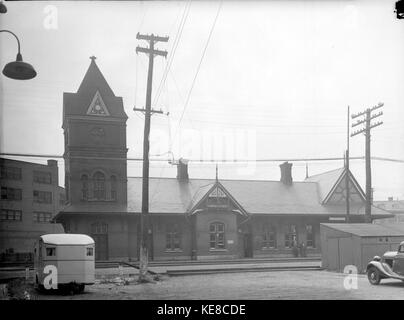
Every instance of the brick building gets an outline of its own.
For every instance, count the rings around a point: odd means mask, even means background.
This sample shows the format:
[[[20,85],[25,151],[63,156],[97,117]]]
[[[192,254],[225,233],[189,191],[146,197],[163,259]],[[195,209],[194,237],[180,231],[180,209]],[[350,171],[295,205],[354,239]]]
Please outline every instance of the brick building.
[[[351,173],[342,168],[311,177],[302,182],[292,181],[292,163],[281,163],[281,178],[277,181],[204,179],[193,179],[188,171],[188,163],[179,160],[177,178],[150,178],[149,187],[154,200],[150,202],[149,251],[152,259],[204,259],[276,256],[291,256],[293,245],[305,243],[307,255],[316,255],[320,253],[319,224],[345,217],[345,178],[349,178],[352,222],[364,222],[365,199],[363,191]],[[138,258],[142,183],[142,177],[127,177],[126,115],[123,106],[122,98],[115,96],[93,59],[77,92],[64,94],[63,128],[65,137],[66,189],[68,205],[58,214],[57,221],[62,222],[67,232],[88,234],[94,238],[96,243],[96,256],[97,260]],[[386,211],[372,207],[372,219],[390,216]]]
[[[57,161],[53,160],[48,160],[47,165],[22,161],[0,158],[0,178],[1,182],[0,219],[0,246],[1,260],[11,260],[16,258],[16,254],[22,257],[32,251],[34,242],[38,236],[47,233],[60,233],[64,231],[60,224],[51,223],[51,221],[64,204],[65,199],[64,194],[64,189],[58,185],[58,168]]]

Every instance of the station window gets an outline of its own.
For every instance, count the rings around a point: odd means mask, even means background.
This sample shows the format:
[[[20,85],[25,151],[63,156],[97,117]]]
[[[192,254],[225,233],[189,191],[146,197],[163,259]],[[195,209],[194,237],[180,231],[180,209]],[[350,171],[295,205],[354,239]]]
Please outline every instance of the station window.
[[[313,225],[306,225],[306,246],[310,248],[314,248],[315,246],[315,238],[314,229]]]
[[[295,225],[290,225],[286,231],[285,236],[285,247],[287,248],[291,248],[295,245],[297,245],[297,230]]]
[[[94,248],[90,247],[86,248],[86,255],[89,256],[93,256],[94,254]]]
[[[84,174],[84,175],[81,176],[81,180],[82,194],[82,200],[88,200],[88,176]]]
[[[117,196],[117,181],[116,176],[112,175],[114,176],[111,176],[110,180],[111,184],[111,198],[112,200],[116,200]]]
[[[262,238],[262,249],[265,249],[276,248],[276,229],[272,226],[268,225],[264,225],[263,229]]]
[[[46,250],[46,256],[56,256],[56,248],[54,247],[47,247]]]
[[[95,173],[93,177],[94,183],[94,188],[93,193],[94,191],[93,197],[98,200],[105,200],[106,196],[105,187],[105,176],[101,171],[100,173],[99,171]]]

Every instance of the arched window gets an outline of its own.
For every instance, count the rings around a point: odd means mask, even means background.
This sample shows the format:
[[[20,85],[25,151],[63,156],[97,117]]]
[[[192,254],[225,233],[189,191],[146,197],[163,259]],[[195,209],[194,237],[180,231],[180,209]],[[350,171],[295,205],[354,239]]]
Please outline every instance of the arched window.
[[[107,234],[108,232],[108,227],[107,223],[103,222],[96,222],[92,224],[91,225],[91,233],[95,235],[98,234]]]
[[[93,177],[94,185],[94,198],[100,200],[105,200],[106,195],[105,188],[105,176],[101,171],[100,173],[99,171],[95,173]]]
[[[225,227],[224,223],[219,222],[215,222],[210,224],[210,230],[209,228],[210,234],[210,249],[225,249]]]
[[[88,176],[85,174],[81,176],[82,199],[84,200],[88,200]]]
[[[116,188],[116,183],[117,185],[116,179],[117,181],[116,176],[112,175],[110,180],[111,182],[111,198],[112,200],[116,200],[117,193]]]
[[[276,248],[276,229],[271,225],[267,225],[267,224],[263,226],[262,239],[262,248],[265,249]]]

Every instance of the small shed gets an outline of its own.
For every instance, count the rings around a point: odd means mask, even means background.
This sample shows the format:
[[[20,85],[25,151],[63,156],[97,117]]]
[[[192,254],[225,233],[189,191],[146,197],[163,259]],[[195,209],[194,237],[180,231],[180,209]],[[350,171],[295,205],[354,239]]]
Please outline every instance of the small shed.
[[[322,253],[322,267],[328,270],[342,272],[347,265],[353,265],[357,267],[359,273],[365,272],[367,264],[376,255],[382,256],[387,251],[396,251],[399,245],[404,239],[404,224],[383,225],[364,223],[322,223],[320,226],[320,234]]]

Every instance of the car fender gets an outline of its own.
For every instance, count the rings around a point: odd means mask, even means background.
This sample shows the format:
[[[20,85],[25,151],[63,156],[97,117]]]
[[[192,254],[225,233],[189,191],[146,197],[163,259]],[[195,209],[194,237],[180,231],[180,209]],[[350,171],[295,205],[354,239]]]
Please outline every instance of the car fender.
[[[368,269],[373,266],[374,267],[381,273],[382,277],[391,277],[391,275],[389,271],[386,267],[389,267],[384,265],[386,264],[379,261],[372,261],[368,263],[366,270],[366,271],[370,270]]]

